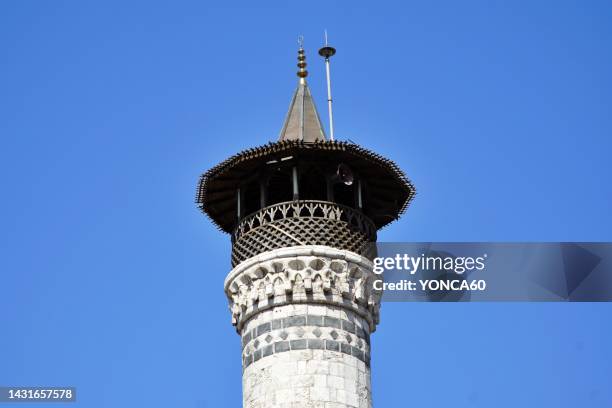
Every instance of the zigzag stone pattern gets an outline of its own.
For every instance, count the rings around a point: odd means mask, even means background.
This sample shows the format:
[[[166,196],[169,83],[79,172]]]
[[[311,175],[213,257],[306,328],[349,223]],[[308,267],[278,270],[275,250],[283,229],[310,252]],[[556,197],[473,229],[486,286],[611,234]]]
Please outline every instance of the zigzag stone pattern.
[[[372,282],[380,278],[372,272],[373,266],[370,260],[351,251],[311,245],[278,249],[262,253],[239,264],[231,271],[225,281],[225,292],[229,299],[232,321],[242,339],[243,387],[243,406],[250,408],[289,408],[300,407],[371,408],[370,359],[370,333],[374,331],[378,322],[381,293],[372,289]]]
[[[262,358],[272,354],[291,350],[316,349],[335,351],[354,356],[369,366],[370,362],[370,337],[368,327],[363,328],[351,321],[334,317],[315,315],[298,315],[277,319],[262,323],[250,330],[244,330],[242,337],[243,351],[243,364],[244,368]]]

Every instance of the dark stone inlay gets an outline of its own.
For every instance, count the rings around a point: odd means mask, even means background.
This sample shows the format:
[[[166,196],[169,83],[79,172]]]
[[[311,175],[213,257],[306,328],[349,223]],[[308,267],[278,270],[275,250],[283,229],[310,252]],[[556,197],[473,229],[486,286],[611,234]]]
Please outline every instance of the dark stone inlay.
[[[358,349],[357,347],[351,346],[352,354],[354,356],[363,361],[365,360],[364,356],[364,352]]]
[[[308,342],[308,348],[311,349],[324,349],[324,344],[323,340],[319,339],[309,339]]]
[[[282,342],[278,342],[274,343],[274,352],[277,353],[290,350],[290,346],[288,341],[280,341]]]
[[[262,357],[264,357],[274,354],[273,345],[268,345],[263,348]]]
[[[245,368],[249,366],[253,361],[253,357],[252,355],[248,355],[243,359],[243,363]]]
[[[271,331],[271,326],[270,322],[269,322],[261,324],[257,328],[257,336],[261,336],[263,334]]]
[[[324,326],[323,323],[323,316],[320,316],[308,315],[307,318],[308,325],[313,326]]]
[[[340,343],[336,341],[330,340],[326,340],[326,348],[327,350],[336,351],[340,351]]]
[[[331,317],[324,316],[324,326],[329,327],[337,328],[339,329],[341,328],[340,319]]]
[[[302,326],[306,325],[306,317],[305,315],[302,315],[298,316],[291,316],[284,319],[284,327]]]
[[[353,322],[345,321],[347,320],[343,320],[341,321],[342,327],[342,329],[351,333],[355,334],[355,325]]]
[[[242,337],[242,346],[244,347],[251,339],[251,333],[249,332]]]
[[[291,327],[312,326],[316,326],[315,330],[319,330],[318,327],[325,327],[341,329],[354,334],[359,338],[363,339],[369,346],[370,342],[370,335],[369,330],[359,327],[353,322],[347,320],[324,316],[310,315],[299,315],[276,319],[269,322],[261,324],[243,335],[241,341],[243,350],[250,341],[254,341],[255,348],[259,348],[260,341],[256,338],[275,329]],[[288,336],[287,332],[283,330],[280,334],[281,340],[286,340]],[[335,341],[340,334],[332,329],[331,334]],[[318,338],[321,335],[313,331]],[[363,346],[359,343],[359,347]]]
[[[275,353],[279,353],[292,350],[317,349],[326,349],[330,351],[338,351],[356,358],[363,362],[370,368],[370,353],[364,352],[355,347],[346,344],[331,340],[310,339],[308,340],[297,340],[277,342],[255,351],[254,355],[248,355],[243,358],[243,368],[245,369],[253,363],[262,358],[266,357]]]
[[[306,339],[303,339],[299,340],[291,340],[290,343],[291,350],[302,350],[307,348],[307,341]]]
[[[357,336],[363,338],[369,345],[370,341],[370,335],[369,331],[362,328],[356,327],[356,332]]]
[[[346,354],[351,354],[351,346],[345,343],[340,343],[341,349],[342,352]]]

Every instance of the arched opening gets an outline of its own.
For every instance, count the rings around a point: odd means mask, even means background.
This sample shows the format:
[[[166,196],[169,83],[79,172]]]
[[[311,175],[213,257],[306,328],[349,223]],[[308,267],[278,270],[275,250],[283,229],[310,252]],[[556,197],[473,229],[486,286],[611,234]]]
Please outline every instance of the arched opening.
[[[340,182],[338,182],[333,185],[333,192],[334,200],[336,203],[348,206],[354,208],[356,207],[355,202],[355,188],[354,183],[350,185]]]
[[[248,215],[260,209],[260,189],[258,181],[252,181],[243,187],[244,194],[243,198],[244,208],[244,215]]]
[[[326,179],[324,174],[317,166],[311,166],[300,170],[299,190],[299,195],[301,200],[319,200],[324,201],[327,199],[326,184]]]
[[[282,202],[292,201],[293,197],[292,168],[290,167],[280,167],[270,173],[267,185],[268,195],[266,205],[270,205]]]

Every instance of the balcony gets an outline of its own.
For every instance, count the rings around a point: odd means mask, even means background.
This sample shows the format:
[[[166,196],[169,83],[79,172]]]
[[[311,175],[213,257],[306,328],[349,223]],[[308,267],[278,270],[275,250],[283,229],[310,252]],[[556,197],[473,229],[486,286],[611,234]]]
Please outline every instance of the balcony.
[[[261,209],[243,218],[233,232],[232,237],[232,266],[261,253],[280,248],[305,245],[323,245],[346,250],[365,255],[369,248],[368,244],[376,241],[376,226],[370,219],[358,210],[339,204],[325,201],[309,200],[301,200],[278,203]]]

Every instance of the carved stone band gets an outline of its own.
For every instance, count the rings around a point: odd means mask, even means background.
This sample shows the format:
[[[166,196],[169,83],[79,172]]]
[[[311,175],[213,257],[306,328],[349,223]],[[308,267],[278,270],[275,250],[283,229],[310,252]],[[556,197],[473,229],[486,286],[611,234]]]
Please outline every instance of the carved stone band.
[[[331,351],[337,351],[354,356],[369,365],[370,347],[370,336],[367,329],[363,329],[351,321],[324,316],[300,315],[274,320],[260,324],[242,335],[242,351],[243,367],[247,367],[251,363],[269,355],[285,351],[304,349],[323,349]]]
[[[352,311],[366,320],[372,333],[379,320],[379,311],[381,292],[373,290],[372,282],[380,278],[372,272],[373,266],[371,261],[353,252],[322,246],[298,246],[270,251],[251,258],[239,264],[230,272],[225,281],[225,291],[228,298],[233,322],[239,332],[247,320],[262,311],[278,306],[303,303],[337,306]]]

